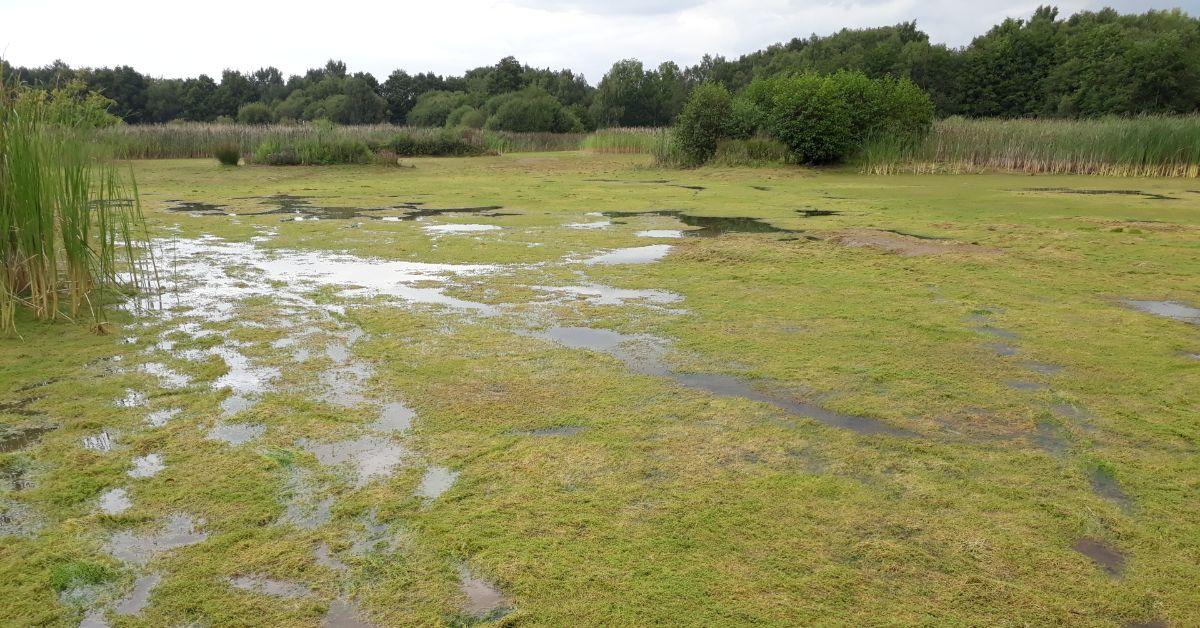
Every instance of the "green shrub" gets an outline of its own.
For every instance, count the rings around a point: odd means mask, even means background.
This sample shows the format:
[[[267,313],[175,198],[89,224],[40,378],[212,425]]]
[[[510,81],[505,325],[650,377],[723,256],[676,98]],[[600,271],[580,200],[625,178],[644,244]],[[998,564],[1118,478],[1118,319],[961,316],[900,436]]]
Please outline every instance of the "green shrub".
[[[448,115],[445,126],[448,128],[454,128],[461,127],[477,129],[482,128],[486,120],[486,114],[471,105],[464,104],[454,110]]]
[[[733,99],[731,103],[730,119],[727,125],[727,132],[731,138],[740,139],[747,139],[764,130],[765,123],[763,110],[748,97],[740,96]]]
[[[787,146],[772,138],[763,136],[756,136],[751,138],[741,139],[726,139],[718,143],[712,162],[727,166],[749,166],[788,163],[791,159],[791,153]]]
[[[466,136],[447,130],[433,135],[406,133],[397,134],[383,146],[398,157],[439,156],[452,156],[457,157],[482,155],[488,152],[483,146],[481,141],[472,141]]]
[[[732,108],[730,94],[722,84],[706,83],[699,86],[693,91],[677,119],[673,131],[674,141],[685,162],[692,165],[702,164],[712,157],[716,150],[718,142],[727,137]]]
[[[423,127],[440,127],[445,125],[450,113],[466,103],[467,96],[463,93],[433,90],[421,95],[407,117],[407,123],[412,126]]]
[[[240,150],[237,144],[230,143],[218,145],[214,150],[214,156],[221,165],[230,166],[237,166],[240,160]]]
[[[268,124],[274,122],[274,116],[270,107],[264,103],[258,102],[245,104],[238,109],[237,119],[240,124]]]
[[[490,114],[485,127],[494,130],[514,132],[551,132],[562,133],[583,131],[583,124],[555,98],[546,91],[536,87],[531,87],[518,92],[507,93],[489,99],[485,106]]]

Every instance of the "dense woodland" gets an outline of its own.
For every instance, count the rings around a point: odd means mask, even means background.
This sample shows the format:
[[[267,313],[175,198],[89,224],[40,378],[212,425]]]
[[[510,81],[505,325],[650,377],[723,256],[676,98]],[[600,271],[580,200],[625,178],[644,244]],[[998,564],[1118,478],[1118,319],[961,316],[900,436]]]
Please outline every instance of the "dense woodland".
[[[42,68],[2,67],[4,74],[35,87],[65,86],[75,80],[113,100],[110,111],[129,123],[161,123],[177,120],[261,123],[324,119],[343,124],[390,122],[420,126],[457,126],[510,131],[579,131],[612,126],[666,126],[678,115],[692,90],[705,82],[718,83],[733,93],[745,89],[754,79],[809,72],[858,71],[872,78],[907,78],[930,94],[938,116],[999,117],[1084,117],[1157,113],[1188,113],[1200,110],[1200,20],[1175,10],[1124,16],[1112,10],[1084,12],[1062,19],[1055,8],[1043,7],[1028,19],[1007,19],[959,50],[934,43],[912,23],[794,39],[735,59],[708,56],[687,69],[670,62],[648,69],[639,60],[618,60],[595,87],[574,71],[531,68],[512,57],[452,77],[396,70],[382,82],[367,72],[352,73],[339,60],[288,78],[272,66],[247,74],[227,69],[218,80],[206,75],[185,79],[148,77],[129,67],[72,69],[60,61]]]

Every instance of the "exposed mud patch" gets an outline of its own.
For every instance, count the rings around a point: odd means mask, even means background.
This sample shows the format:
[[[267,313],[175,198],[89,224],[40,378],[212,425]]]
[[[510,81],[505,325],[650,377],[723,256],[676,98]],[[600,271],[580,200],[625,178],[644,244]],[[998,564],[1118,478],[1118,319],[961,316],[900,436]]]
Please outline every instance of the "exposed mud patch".
[[[859,248],[871,248],[906,257],[948,254],[971,255],[989,254],[995,251],[986,247],[949,240],[931,240],[881,230],[863,229],[857,229],[842,232],[832,239],[848,247]]]

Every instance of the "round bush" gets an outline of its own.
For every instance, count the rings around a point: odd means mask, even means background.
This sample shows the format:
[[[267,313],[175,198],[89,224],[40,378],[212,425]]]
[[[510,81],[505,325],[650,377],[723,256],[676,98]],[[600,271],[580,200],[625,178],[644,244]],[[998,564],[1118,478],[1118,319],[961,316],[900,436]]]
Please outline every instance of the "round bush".
[[[727,136],[729,123],[731,116],[731,96],[724,86],[713,83],[705,83],[696,88],[689,97],[677,119],[673,134],[673,139],[679,152],[683,156],[685,163],[691,165],[702,164],[712,157],[720,140]]]

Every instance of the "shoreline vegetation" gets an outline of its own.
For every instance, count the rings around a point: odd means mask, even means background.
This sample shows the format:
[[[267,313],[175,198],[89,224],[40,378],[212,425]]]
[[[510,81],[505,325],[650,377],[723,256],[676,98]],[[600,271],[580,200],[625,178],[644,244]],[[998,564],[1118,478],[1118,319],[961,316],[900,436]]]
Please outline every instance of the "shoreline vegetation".
[[[1171,116],[1111,117],[1081,120],[1000,120],[952,118],[934,121],[927,137],[916,143],[869,142],[848,163],[868,174],[1013,172],[1017,173],[1168,177],[1200,177],[1200,116]],[[473,130],[461,131],[388,125],[345,126],[310,123],[259,125],[200,123],[177,123],[162,125],[120,125],[97,130],[96,141],[120,159],[208,158],[220,147],[236,146],[249,163],[255,163],[254,152],[265,140],[297,142],[312,141],[360,142],[364,148],[387,150],[399,135],[414,138],[418,147],[449,137],[469,149],[465,154],[572,151],[597,153],[665,155],[670,149],[672,131],[668,128],[608,128],[589,133],[519,133]],[[788,163],[787,151],[768,138],[721,141],[711,163],[721,166],[779,165]],[[409,152],[396,157],[419,156],[432,153]],[[373,163],[371,159],[362,158],[353,163]]]

